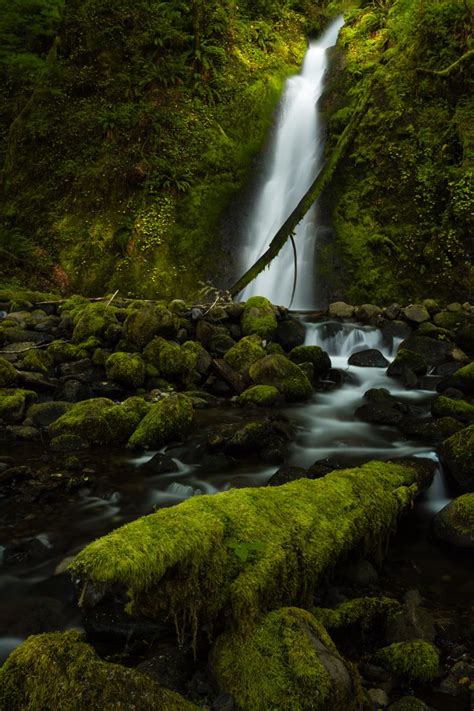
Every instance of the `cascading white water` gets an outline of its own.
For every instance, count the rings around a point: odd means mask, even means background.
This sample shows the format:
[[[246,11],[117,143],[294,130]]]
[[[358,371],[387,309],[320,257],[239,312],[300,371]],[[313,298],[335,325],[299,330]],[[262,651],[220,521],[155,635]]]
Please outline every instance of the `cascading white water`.
[[[248,269],[266,250],[272,238],[309,188],[321,167],[323,140],[323,133],[316,103],[322,94],[327,66],[327,49],[335,45],[343,21],[342,17],[335,20],[319,40],[311,43],[307,52],[301,73],[287,81],[281,103],[266,173],[246,232],[248,241],[243,254],[243,270]],[[276,258],[242,293],[241,298],[245,300],[254,295],[264,295],[273,302],[289,306],[292,294],[294,274],[294,260],[291,244],[287,243]],[[292,306],[298,309],[314,308],[314,269],[316,208],[314,206],[296,228],[295,240],[298,256],[298,280]]]

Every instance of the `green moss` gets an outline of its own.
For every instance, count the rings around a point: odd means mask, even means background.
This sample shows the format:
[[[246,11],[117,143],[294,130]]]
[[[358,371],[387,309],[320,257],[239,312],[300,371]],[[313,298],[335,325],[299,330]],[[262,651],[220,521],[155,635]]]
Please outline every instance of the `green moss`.
[[[245,307],[241,319],[242,332],[246,336],[255,334],[266,340],[271,340],[275,336],[278,325],[273,305],[264,297],[252,297],[245,303]]]
[[[432,402],[431,411],[434,417],[451,417],[465,424],[470,424],[474,422],[474,405],[464,400],[452,399],[444,396],[440,396]]]
[[[357,598],[341,604],[336,609],[322,608],[318,608],[312,609],[312,613],[323,626],[329,630],[352,625],[357,623],[365,627],[369,626],[372,622],[374,618],[380,617],[385,615],[395,608],[400,608],[399,602],[391,598],[383,597],[365,597],[363,598]]]
[[[0,389],[8,386],[15,382],[17,374],[14,366],[8,361],[0,356]]]
[[[77,345],[60,341],[54,341],[48,346],[47,351],[52,358],[55,365],[59,365],[65,363],[72,362],[86,358],[90,356],[90,351],[94,350],[100,345],[100,341],[96,338],[92,337],[86,341]]]
[[[284,396],[287,401],[295,401],[308,399],[311,395],[313,391],[311,383],[301,369],[294,363],[284,356],[278,355],[269,355],[253,364],[250,368],[249,373],[251,378],[256,385],[268,385],[276,387]]]
[[[34,349],[29,351],[23,356],[21,364],[21,369],[34,372],[47,373],[51,368],[53,364],[53,359],[51,354],[46,349]]]
[[[118,710],[127,708],[145,711],[151,708],[158,708],[164,711],[197,711],[197,707],[185,700],[176,693],[162,688],[149,677],[129,668],[101,660],[90,645],[85,643],[81,634],[77,630],[32,636],[12,653],[0,671],[0,707],[12,711],[41,711],[45,709],[67,709],[71,711],[81,711],[85,708]]]
[[[265,352],[261,344],[260,338],[255,336],[249,336],[243,338],[225,353],[224,359],[233,369],[243,375],[248,375],[249,368],[254,363],[265,356]]]
[[[26,412],[27,407],[36,401],[37,397],[36,392],[20,389],[0,389],[0,419],[12,423],[20,422],[23,418]]]
[[[105,365],[106,369],[107,378],[132,389],[142,387],[145,382],[145,364],[141,357],[137,354],[133,354],[117,352],[111,355],[107,360]]]
[[[308,362],[313,365],[313,373],[315,378],[319,378],[328,372],[331,367],[331,360],[325,351],[318,346],[306,346],[297,346],[290,352],[289,357],[292,361],[298,364]]]
[[[80,308],[78,312],[73,315],[74,327],[72,338],[73,344],[80,344],[88,339],[92,337],[100,339],[104,336],[108,327],[112,325],[118,325],[116,314],[116,310],[113,306],[109,306],[105,303],[100,302],[96,303],[90,303],[84,308]]]
[[[194,497],[175,507],[164,509],[129,524],[87,546],[74,561],[71,572],[84,583],[84,604],[89,605],[87,582],[123,587],[128,593],[129,611],[157,618],[173,615],[180,630],[209,625],[224,614],[236,627],[249,629],[262,612],[290,604],[308,605],[321,578],[340,558],[355,549],[361,554],[381,550],[394,528],[399,513],[432,478],[432,462],[414,460],[403,464],[372,462],[358,469],[334,472],[319,480],[303,479],[280,487],[237,489],[213,496]],[[234,551],[236,543],[256,549],[256,555],[243,560]],[[409,492],[409,497],[398,496],[400,488]]]
[[[437,675],[439,664],[439,652],[435,646],[427,642],[420,640],[401,642],[392,644],[380,650],[375,656],[375,661],[396,676],[411,682],[419,683],[431,681]]]
[[[254,405],[260,407],[273,407],[282,404],[283,398],[281,394],[277,388],[273,386],[263,385],[256,385],[245,390],[238,398],[239,405]]]
[[[308,611],[290,607],[271,612],[263,618],[248,637],[243,637],[234,632],[226,632],[218,639],[212,657],[212,665],[221,689],[232,694],[239,708],[255,711],[285,711],[322,711],[329,708],[344,709],[351,711],[363,708],[361,687],[357,674],[344,662],[323,626]]]
[[[450,331],[456,329],[464,323],[466,319],[465,315],[461,310],[460,312],[442,311],[434,316],[434,321],[435,325],[439,327]]]
[[[185,385],[187,386],[198,383],[208,372],[211,365],[211,358],[205,348],[198,341],[186,341],[181,347],[181,352],[184,356],[186,364]]]
[[[124,336],[127,341],[140,350],[141,350],[156,336],[161,336],[167,338],[172,338],[176,336],[179,326],[179,320],[176,315],[170,312],[166,307],[158,305],[154,306],[149,305],[142,308],[132,310],[125,323],[124,328]]]
[[[128,446],[133,449],[158,449],[170,441],[182,438],[189,430],[193,421],[193,409],[191,401],[185,396],[180,394],[164,397],[157,403],[151,407],[149,412],[144,418],[129,440]]]
[[[425,703],[418,699],[414,697],[409,697],[407,696],[397,701],[393,704],[391,704],[390,711],[429,711],[429,707]]]
[[[456,371],[454,375],[449,378],[449,383],[450,387],[454,387],[460,389],[464,393],[468,395],[474,395],[474,362],[472,362]]]
[[[139,398],[131,398],[116,406],[113,401],[103,398],[96,398],[74,404],[70,410],[49,426],[48,430],[51,438],[55,439],[64,435],[71,435],[80,437],[86,443],[92,445],[117,444],[125,444],[141,421],[148,409],[148,405]]]
[[[473,475],[474,469],[474,425],[470,425],[447,439],[443,443],[441,447],[441,452],[455,478],[462,485],[470,488],[474,486],[474,479]]]

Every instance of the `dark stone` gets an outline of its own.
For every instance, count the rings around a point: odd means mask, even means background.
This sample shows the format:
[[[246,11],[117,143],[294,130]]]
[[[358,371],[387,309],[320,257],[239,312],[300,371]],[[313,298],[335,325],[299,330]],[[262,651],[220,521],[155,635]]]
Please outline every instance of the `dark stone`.
[[[139,467],[139,472],[149,476],[175,472],[179,470],[179,468],[174,460],[168,455],[158,452],[148,461],[143,464]]]
[[[381,368],[389,365],[389,361],[385,358],[381,352],[375,349],[368,349],[357,352],[351,355],[348,362],[351,365],[362,367],[376,367]]]
[[[433,375],[439,376],[445,378],[455,374],[462,366],[462,365],[456,362],[449,362],[436,366],[433,371]]]
[[[318,460],[309,467],[307,471],[307,477],[311,479],[315,479],[320,478],[333,471],[344,468],[337,460],[329,458]]]
[[[286,318],[279,322],[276,335],[276,341],[287,351],[289,351],[296,347],[304,344],[306,334],[306,330],[303,323],[293,318]]]
[[[378,573],[372,564],[366,560],[362,560],[349,565],[341,569],[340,574],[341,578],[353,584],[364,586],[364,587],[372,585],[376,583],[379,577]]]
[[[303,478],[307,478],[307,472],[304,468],[295,466],[284,466],[279,469],[272,475],[267,484],[269,486],[278,486]]]
[[[466,323],[461,326],[455,335],[455,341],[458,346],[469,355],[474,355],[474,323]]]
[[[81,376],[86,377],[91,376],[91,379],[94,375],[94,369],[92,363],[90,359],[87,358],[76,361],[69,363],[65,363],[59,366],[58,372],[61,377],[73,377]]]
[[[430,418],[404,417],[398,425],[398,427],[405,436],[416,438],[420,438],[428,442],[436,444],[440,443],[462,429],[463,426],[456,419],[449,417],[443,417],[435,420]]]
[[[30,539],[11,543],[6,546],[3,555],[3,565],[34,564],[46,559],[50,554],[50,548],[38,538]]]
[[[24,371],[17,371],[17,380],[20,386],[26,389],[35,390],[41,392],[51,393],[55,391],[58,385],[58,381],[55,379],[47,377],[39,373],[28,372]]]
[[[59,600],[48,597],[27,597],[20,599],[3,599],[0,608],[0,637],[5,636],[25,638],[31,635],[54,631],[63,627],[68,621],[63,604]]]
[[[27,342],[35,344],[44,343],[49,343],[53,341],[53,337],[46,334],[39,333],[33,330],[28,330],[15,327],[10,327],[12,328],[5,329],[4,333],[6,342],[9,343],[21,344]]]
[[[403,418],[403,413],[388,404],[380,403],[370,402],[356,409],[355,416],[364,422],[395,426],[399,424]]]
[[[92,398],[93,392],[90,385],[77,379],[68,379],[67,381],[63,382],[55,392],[55,399],[74,403]]]
[[[139,664],[136,668],[136,670],[151,677],[162,686],[177,692],[182,693],[185,689],[186,683],[192,667],[192,655],[188,650],[184,650],[170,643],[162,643],[153,646],[152,656]]]
[[[439,688],[441,692],[455,697],[466,695],[469,690],[469,684],[460,683],[462,679],[468,679],[472,681],[474,678],[474,662],[467,660],[462,660],[455,663],[441,683]]]
[[[231,695],[226,693],[222,693],[215,699],[211,707],[211,711],[236,711],[236,705],[234,699]]]
[[[412,330],[406,322],[397,320],[387,321],[382,325],[381,330],[385,341],[391,343],[394,338],[401,338],[406,339],[410,334]]]
[[[468,514],[463,516],[463,501],[467,501],[464,507],[464,511],[474,510],[474,494],[466,494],[452,501],[440,511],[436,515],[433,522],[433,532],[436,538],[449,543],[459,548],[469,550],[474,550],[474,521],[470,523]]]
[[[35,427],[48,427],[53,422],[63,415],[71,406],[71,403],[63,401],[52,401],[31,406],[27,413],[27,417]]]
[[[405,349],[420,354],[429,366],[436,366],[450,360],[450,354],[454,345],[443,341],[438,341],[432,338],[425,336],[419,336],[414,333],[401,343],[399,349]]]
[[[436,635],[434,621],[428,610],[422,606],[422,600],[418,590],[410,590],[405,594],[402,606],[391,611],[387,618],[386,627],[386,643],[389,644],[406,641],[417,640],[422,640],[433,643]]]

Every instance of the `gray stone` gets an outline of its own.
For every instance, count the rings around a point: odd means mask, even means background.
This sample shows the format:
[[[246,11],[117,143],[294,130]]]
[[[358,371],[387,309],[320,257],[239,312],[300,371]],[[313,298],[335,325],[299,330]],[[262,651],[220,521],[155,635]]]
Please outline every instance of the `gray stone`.
[[[335,302],[330,304],[329,309],[329,315],[334,318],[352,318],[354,315],[354,307],[344,302]]]
[[[424,305],[420,304],[414,304],[402,309],[402,312],[406,319],[411,322],[419,324],[430,320],[430,315],[427,309]]]

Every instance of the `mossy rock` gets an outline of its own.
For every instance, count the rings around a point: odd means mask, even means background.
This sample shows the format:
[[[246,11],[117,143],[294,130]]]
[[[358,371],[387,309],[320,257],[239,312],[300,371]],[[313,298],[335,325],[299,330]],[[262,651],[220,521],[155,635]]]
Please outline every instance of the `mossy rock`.
[[[74,329],[71,341],[75,344],[79,344],[92,337],[96,338],[100,340],[111,325],[119,325],[115,314],[116,308],[100,302],[98,303],[88,304],[85,308],[81,310],[79,316],[73,317],[74,325]]]
[[[245,304],[244,311],[241,318],[241,325],[244,336],[255,334],[266,340],[272,340],[276,333],[278,324],[274,309],[270,301],[264,297],[255,296],[250,298]]]
[[[455,336],[455,341],[458,346],[464,351],[469,354],[474,355],[474,323],[470,322],[460,327]]]
[[[395,358],[387,369],[387,376],[401,379],[407,386],[412,387],[416,385],[418,381],[418,376],[425,375],[429,367],[422,355],[413,351],[405,349],[399,349]]]
[[[331,369],[331,360],[327,353],[320,346],[306,346],[302,345],[294,348],[289,354],[289,358],[295,363],[300,364],[308,362],[312,363],[314,378],[318,379],[326,374]]]
[[[48,402],[31,405],[27,412],[27,418],[32,421],[32,422],[35,427],[47,427],[73,407],[72,403],[60,401]]]
[[[474,361],[456,371],[454,375],[450,376],[442,381],[438,386],[438,390],[442,391],[448,388],[453,388],[458,389],[466,395],[474,395]]]
[[[425,336],[434,339],[442,341],[448,341],[452,340],[452,333],[446,329],[441,328],[436,326],[432,323],[428,321],[421,324],[415,333],[419,336]]]
[[[408,336],[399,346],[399,352],[403,350],[407,350],[415,353],[422,357],[427,365],[434,366],[441,364],[449,360],[453,348],[453,344],[445,340],[440,340],[427,336],[420,335],[416,332]]]
[[[21,370],[43,373],[44,374],[48,372],[53,366],[53,359],[50,353],[44,349],[31,349],[22,357],[21,366]]]
[[[209,351],[217,355],[221,356],[228,352],[236,343],[234,339],[227,333],[218,333],[210,337],[209,342]]]
[[[432,403],[431,408],[432,415],[435,417],[450,417],[455,419],[462,423],[467,424],[474,423],[474,405],[464,400],[454,399],[442,396],[438,396]]]
[[[421,640],[400,642],[392,644],[380,650],[374,657],[375,662],[397,677],[411,683],[418,683],[429,682],[436,676],[439,666],[439,653],[436,647],[431,643]]]
[[[188,433],[193,421],[193,408],[190,399],[181,394],[167,396],[163,398],[151,408],[129,440],[128,447],[132,449],[158,449],[168,442],[181,439]]]
[[[170,711],[197,711],[198,707],[182,698],[179,694],[162,688],[150,677],[127,667],[103,661],[77,631],[67,631],[31,636],[13,652],[0,670],[0,708],[10,711],[41,711],[48,709],[83,711],[87,708],[109,710],[132,709],[139,711],[147,711],[152,708]]]
[[[434,316],[433,320],[435,325],[441,328],[446,329],[450,331],[455,330],[464,324],[466,320],[466,315],[461,311],[456,312],[448,311],[441,311]]]
[[[276,387],[288,401],[295,401],[306,400],[312,395],[313,389],[310,381],[300,368],[286,357],[279,355],[269,355],[256,362],[250,367],[249,372],[250,377],[255,384],[260,385],[270,385]]]
[[[4,388],[9,386],[15,382],[17,376],[17,372],[14,366],[8,361],[2,357],[0,357],[0,388]]]
[[[236,371],[242,375],[247,375],[251,366],[257,361],[265,357],[266,353],[261,344],[260,338],[255,336],[248,336],[243,338],[229,350],[227,352],[224,357],[225,362],[229,365]]]
[[[179,318],[173,313],[163,306],[151,306],[151,305],[131,311],[124,325],[124,339],[141,351],[155,336],[161,336],[165,338],[175,338],[179,329]]]
[[[186,341],[181,347],[181,351],[184,356],[186,364],[186,384],[189,385],[197,382],[205,376],[207,375],[212,361],[210,355],[202,345],[196,341]]]
[[[22,389],[0,389],[0,419],[8,423],[16,423],[21,422],[24,417],[27,407],[35,402],[37,398],[36,392]]]
[[[474,549],[474,493],[469,493],[461,496],[452,501],[437,514],[434,520],[433,530],[436,537],[463,549]]]
[[[470,425],[447,439],[442,444],[440,448],[440,453],[452,476],[463,490],[468,491],[474,490],[474,425]]]
[[[211,665],[220,689],[231,694],[235,700],[238,708],[256,711],[283,710],[300,711],[324,711],[329,708],[353,711],[365,708],[360,681],[354,667],[346,663],[340,655],[324,627],[306,610],[289,607],[272,612],[265,616],[247,638],[231,631],[224,633],[217,641],[211,657]]]
[[[257,385],[246,389],[238,398],[239,405],[250,405],[260,407],[274,407],[283,404],[283,397],[277,388],[273,386]]]
[[[329,630],[350,626],[358,623],[365,629],[372,623],[374,619],[386,617],[389,613],[395,609],[400,609],[400,603],[392,598],[382,597],[364,597],[354,599],[340,604],[335,609],[327,608],[315,608],[311,610],[312,613],[325,628]]]
[[[144,386],[146,373],[145,364],[143,360],[139,354],[133,354],[117,352],[108,357],[105,365],[106,369],[107,378],[130,389],[135,389]]]
[[[88,445],[125,444],[148,411],[149,405],[139,397],[126,399],[122,404],[117,405],[112,401],[105,398],[97,398],[83,401],[75,404],[63,415],[49,426],[48,431],[52,440],[64,435],[78,436]]]
[[[263,612],[289,604],[308,606],[320,581],[337,562],[355,550],[362,555],[382,550],[395,525],[400,512],[411,505],[418,492],[431,482],[435,466],[431,460],[412,459],[403,463],[372,462],[355,469],[337,471],[317,480],[302,479],[277,487],[234,489],[217,495],[193,497],[175,507],[163,509],[127,525],[92,543],[81,551],[72,565],[72,574],[80,583],[84,606],[96,605],[107,592],[120,588],[127,593],[127,611],[158,619],[174,619],[180,630],[189,629],[195,633],[200,626],[208,628],[225,614],[235,628],[250,629]]]
[[[93,351],[100,346],[100,339],[92,337],[77,345],[60,341],[54,341],[48,346],[47,351],[52,358],[54,365],[59,365],[84,359],[89,357],[91,351]]]
[[[389,705],[389,711],[430,711],[430,707],[426,705],[423,701],[415,697],[407,696],[400,699],[393,704]]]
[[[178,344],[167,340],[161,337],[155,337],[145,348],[143,352],[143,358],[157,369],[157,374],[161,377],[172,382],[183,380],[190,369],[190,359]]]

